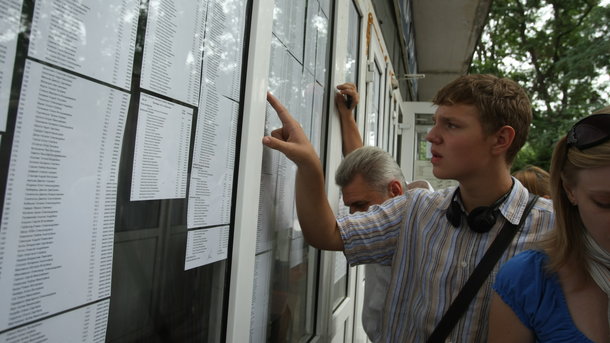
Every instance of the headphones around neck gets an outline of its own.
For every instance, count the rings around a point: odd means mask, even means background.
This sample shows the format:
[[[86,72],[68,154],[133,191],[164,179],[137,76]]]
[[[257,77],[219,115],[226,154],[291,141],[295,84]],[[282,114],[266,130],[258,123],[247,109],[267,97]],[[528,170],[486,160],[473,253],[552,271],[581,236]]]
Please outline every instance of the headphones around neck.
[[[473,231],[479,233],[483,233],[488,232],[492,228],[496,221],[499,207],[509,195],[512,188],[509,191],[497,200],[490,206],[481,206],[474,209],[465,217],[469,228]],[[459,202],[456,199],[459,194],[459,188],[457,188],[453,195],[451,204],[447,210],[446,217],[453,227],[457,228],[460,226],[463,212]]]

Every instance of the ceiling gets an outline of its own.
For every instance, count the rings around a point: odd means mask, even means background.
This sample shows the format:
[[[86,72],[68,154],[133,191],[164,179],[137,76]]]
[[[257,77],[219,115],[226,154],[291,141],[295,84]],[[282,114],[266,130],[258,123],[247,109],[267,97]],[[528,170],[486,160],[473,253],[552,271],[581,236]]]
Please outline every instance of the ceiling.
[[[418,101],[430,101],[437,91],[444,85],[467,72],[477,42],[482,32],[489,9],[492,0],[412,0],[412,5],[418,73],[425,74],[424,78],[418,80]]]

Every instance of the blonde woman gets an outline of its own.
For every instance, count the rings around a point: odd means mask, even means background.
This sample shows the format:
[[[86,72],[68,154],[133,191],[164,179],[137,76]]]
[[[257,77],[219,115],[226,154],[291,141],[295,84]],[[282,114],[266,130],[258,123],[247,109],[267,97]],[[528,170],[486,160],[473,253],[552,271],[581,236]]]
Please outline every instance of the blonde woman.
[[[499,272],[496,278],[490,316],[489,342],[610,342],[609,316],[610,272],[610,109],[604,114],[591,115],[576,123],[565,137],[559,141],[554,151],[551,168],[551,192],[556,215],[555,228],[541,244],[541,249],[523,252],[506,263]]]

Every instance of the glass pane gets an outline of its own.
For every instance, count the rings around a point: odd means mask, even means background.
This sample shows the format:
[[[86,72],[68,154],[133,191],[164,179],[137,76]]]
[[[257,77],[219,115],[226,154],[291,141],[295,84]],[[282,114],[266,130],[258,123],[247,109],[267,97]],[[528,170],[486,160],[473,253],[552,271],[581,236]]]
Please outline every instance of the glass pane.
[[[400,164],[402,160],[402,155],[401,157],[402,151],[402,138],[403,136],[404,135],[400,134],[396,136],[396,162],[397,160]],[[404,119],[403,118],[402,107],[398,105],[397,112],[397,121],[398,123],[402,123]],[[401,165],[401,169],[406,167]]]
[[[383,149],[390,152],[389,143],[390,132],[391,106],[391,94],[389,88],[388,90],[388,85],[390,77],[389,73],[385,73],[384,78],[383,87],[385,96],[382,125],[383,136]]]
[[[361,18],[354,2],[350,0],[349,4],[348,33],[346,65],[346,81],[357,84],[358,78],[359,55],[360,47],[359,49],[360,29],[360,22]]]
[[[334,267],[333,276],[333,287],[331,293],[332,308],[335,309],[340,305],[343,299],[347,296],[348,286],[348,268],[347,261],[344,254],[341,252],[336,252],[335,255]]]
[[[388,121],[389,123],[389,129],[388,140],[389,138],[388,147],[388,151],[391,155],[395,157],[395,145],[394,147],[396,128],[395,123],[395,119],[397,104],[397,99],[394,97],[391,98]]]
[[[254,284],[250,342],[297,342],[306,340],[314,336],[316,288],[318,271],[316,250],[306,244],[297,221],[294,198],[295,165],[278,152],[265,148],[263,154],[256,255],[256,272]],[[301,124],[319,155],[324,145],[324,126],[329,95],[327,83],[330,51],[328,35],[332,26],[329,19],[332,15],[329,10],[320,6],[319,0],[298,1],[280,0],[275,2],[269,81],[269,89]],[[266,135],[281,125],[274,111],[268,105],[265,129]]]
[[[367,114],[367,123],[368,131],[366,134],[366,138],[365,143],[370,146],[376,146],[378,137],[379,113],[381,109],[382,92],[381,89],[382,72],[381,68],[375,60],[374,66],[373,79],[373,90],[372,107],[371,112]]]
[[[345,62],[346,70],[345,82],[351,82],[357,85],[358,77],[359,55],[360,22],[361,18],[354,2],[350,0],[349,4],[348,31],[347,53]],[[348,267],[344,254],[339,252],[335,254],[333,276],[333,284],[331,292],[331,302],[334,310],[347,295],[348,289]],[[350,209],[344,206],[341,198],[338,205],[340,214],[347,214]]]
[[[248,0],[106,0],[43,0],[37,1],[5,0],[0,10],[3,39],[0,43],[0,128],[3,133],[0,149],[0,205],[2,219],[0,234],[0,319],[0,341],[35,341],[144,342],[224,342],[228,277],[229,237],[234,224],[232,208],[241,102],[244,46]],[[24,281],[24,277],[40,281],[35,285]]]

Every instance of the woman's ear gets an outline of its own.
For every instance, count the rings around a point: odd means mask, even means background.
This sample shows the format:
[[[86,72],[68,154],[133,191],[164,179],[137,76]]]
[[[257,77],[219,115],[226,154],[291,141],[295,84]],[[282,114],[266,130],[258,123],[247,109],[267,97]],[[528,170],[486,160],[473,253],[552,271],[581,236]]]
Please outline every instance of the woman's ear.
[[[568,199],[572,205],[576,206],[578,205],[577,200],[577,199],[574,194],[574,190],[572,186],[567,182],[563,176],[561,178],[562,182],[562,186],[565,192]]]

